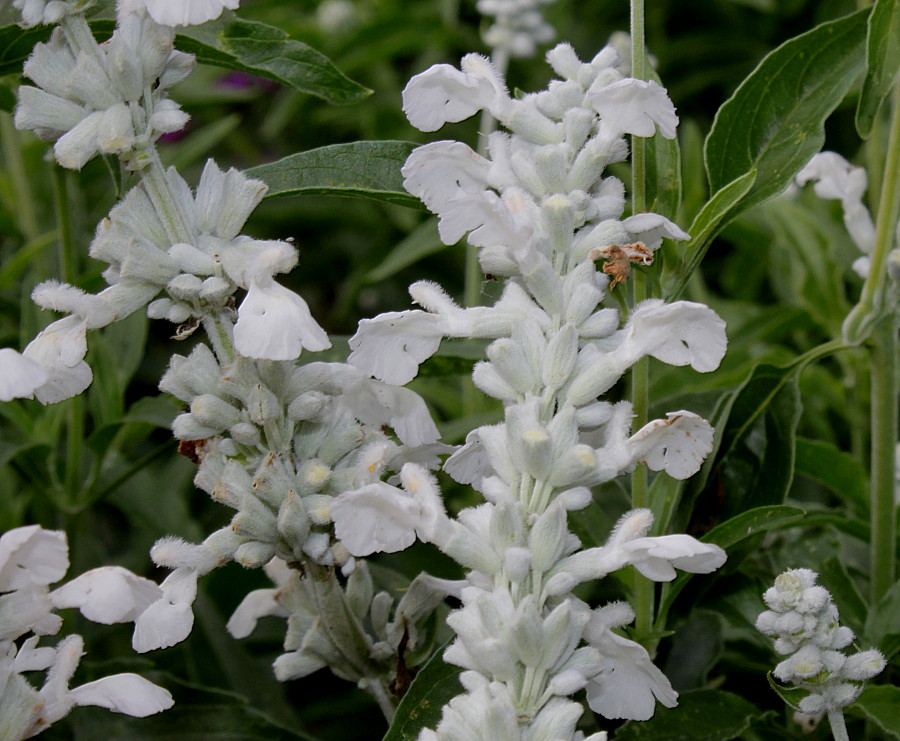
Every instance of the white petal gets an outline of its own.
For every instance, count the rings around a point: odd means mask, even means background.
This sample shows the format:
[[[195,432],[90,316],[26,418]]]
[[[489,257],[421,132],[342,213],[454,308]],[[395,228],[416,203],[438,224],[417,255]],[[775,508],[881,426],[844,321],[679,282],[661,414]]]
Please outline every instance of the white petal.
[[[622,547],[626,554],[624,562],[632,565],[645,576],[655,581],[671,581],[676,575],[673,567],[693,573],[710,573],[724,564],[726,557],[725,551],[715,545],[703,543],[690,536],[682,534],[664,536],[638,538],[627,543]]]
[[[304,300],[296,294],[272,280],[263,283],[251,282],[247,295],[238,310],[238,320],[234,328],[235,345],[238,352],[247,357],[274,360],[293,360],[299,357],[303,348],[314,351],[324,350],[331,346],[326,333],[313,319]]]
[[[2,348],[0,352],[0,401],[7,402],[15,398],[33,398],[35,390],[45,384],[49,379],[49,375],[40,365],[10,348]]]
[[[440,438],[440,434],[432,419],[424,400],[417,394],[411,390],[382,383],[365,377],[362,376],[357,383],[344,388],[342,398],[350,407],[359,420],[370,425],[390,425],[405,445],[418,446],[435,442]]]
[[[403,109],[413,126],[423,131],[435,131],[446,123],[462,121],[485,107],[495,113],[499,112],[508,98],[503,81],[486,58],[472,53],[462,59],[463,72],[447,64],[435,65],[412,78],[403,91]]]
[[[219,17],[224,9],[237,9],[239,5],[239,0],[143,0],[148,12],[154,21],[162,25],[172,26],[201,24]]]
[[[34,390],[36,398],[44,404],[54,403],[80,393],[90,385],[92,378],[91,370],[83,360],[87,350],[85,321],[77,316],[70,316],[55,322],[47,327],[25,348],[23,355],[41,365],[49,375],[49,381]]]
[[[105,677],[70,690],[68,695],[77,705],[84,706],[89,705],[103,707],[116,712],[140,718],[157,713],[172,707],[174,700],[168,691],[135,674],[127,673]]]
[[[132,643],[134,650],[139,653],[144,653],[152,650],[170,647],[184,640],[191,632],[194,618],[190,604],[172,604],[166,598],[156,602],[146,609],[136,620]]]
[[[652,137],[656,132],[657,124],[662,137],[674,140],[679,119],[665,89],[654,81],[643,81],[631,78],[626,78],[589,93],[590,102],[600,114],[603,129],[612,135],[631,134],[643,137]]]
[[[634,456],[633,460],[646,463],[651,470],[658,471],[663,469],[674,478],[682,480],[688,478],[697,472],[712,448],[714,430],[708,422],[697,415],[687,411],[667,413],[668,420],[655,420],[646,425],[629,439],[629,444]]]
[[[278,589],[257,589],[247,594],[235,610],[225,627],[234,638],[245,638],[251,634],[256,627],[259,618],[266,616],[276,615],[285,617],[289,614],[287,610],[279,604],[276,598]]]
[[[162,596],[161,590],[153,581],[137,576],[123,567],[102,567],[86,572],[50,594],[56,608],[77,607],[85,617],[94,622],[105,624],[133,621],[148,607]]]
[[[37,525],[16,528],[7,532],[0,538],[0,592],[8,592],[32,585],[46,586],[60,580],[65,574],[69,566],[66,536],[64,532],[44,530]]]
[[[708,372],[717,368],[725,352],[727,341],[725,333],[725,322],[713,311],[703,304],[681,301],[668,305],[659,300],[648,300],[639,305],[624,330],[624,339],[620,350],[626,355],[628,366],[646,354],[672,365],[688,365],[700,372]]]
[[[415,501],[399,490],[382,482],[378,482],[350,492],[344,492],[334,499],[330,506],[331,516],[335,526],[335,533],[352,555],[360,557],[369,555],[375,552],[395,552],[407,548],[415,541],[418,509]]]
[[[444,322],[440,317],[420,311],[388,312],[371,319],[361,320],[356,334],[348,341],[352,351],[348,358],[350,364],[382,381],[399,386],[406,384],[417,374],[419,365],[436,352],[445,333]]]

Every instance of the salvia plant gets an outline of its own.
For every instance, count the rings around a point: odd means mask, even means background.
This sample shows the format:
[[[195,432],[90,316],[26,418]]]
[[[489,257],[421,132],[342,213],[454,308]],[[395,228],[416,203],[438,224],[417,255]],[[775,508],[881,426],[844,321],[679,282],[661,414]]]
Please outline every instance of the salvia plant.
[[[663,27],[669,2],[604,9],[530,0],[424,4],[330,0],[318,7],[232,0],[13,0],[0,7],[3,178],[0,182],[5,345],[0,351],[2,530],[0,538],[0,741],[33,737],[369,739],[433,741],[593,741],[643,739],[884,738],[900,736],[896,554],[900,162],[900,9],[894,0],[800,13],[809,30],[787,41],[763,23],[757,69],[733,79],[710,127],[681,107],[703,76],[665,81],[679,47],[654,38],[654,58],[645,51],[645,24]],[[712,2],[710,39],[747,32]],[[362,109],[359,119],[323,112],[306,95]],[[849,114],[863,148],[823,129]],[[254,140],[222,106],[261,115]],[[762,2],[740,21],[783,12]],[[321,194],[367,199],[336,209]],[[451,139],[406,143],[445,127]]]

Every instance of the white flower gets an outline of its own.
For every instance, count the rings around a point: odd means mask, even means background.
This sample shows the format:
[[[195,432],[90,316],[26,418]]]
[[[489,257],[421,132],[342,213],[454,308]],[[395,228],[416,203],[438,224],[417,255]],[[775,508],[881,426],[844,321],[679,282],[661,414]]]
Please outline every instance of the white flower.
[[[639,304],[623,331],[624,335],[620,350],[627,358],[627,367],[646,354],[671,365],[688,365],[700,372],[708,372],[716,369],[724,355],[727,344],[724,321],[712,310],[703,304],[681,301],[669,304],[657,299],[650,299]]]
[[[419,365],[436,352],[445,334],[445,324],[439,316],[417,310],[401,312],[386,312],[372,319],[361,319],[357,332],[349,341],[351,351],[348,362],[382,381],[399,386],[406,384],[417,374]]]
[[[33,398],[35,390],[48,382],[49,376],[45,369],[37,363],[10,348],[2,348],[0,352],[0,401],[7,402],[15,398]]]
[[[105,677],[69,690],[67,697],[79,706],[97,706],[134,717],[143,718],[170,708],[175,702],[168,691],[137,675],[130,673],[124,673]]]
[[[154,21],[162,25],[171,26],[197,25],[218,18],[225,8],[235,10],[239,7],[240,0],[136,0],[132,0],[129,4],[132,8],[143,6]]]
[[[403,109],[413,126],[423,131],[435,131],[448,122],[462,121],[482,109],[490,110],[497,118],[501,118],[509,99],[505,84],[488,59],[478,54],[468,54],[461,61],[461,71],[447,64],[435,65],[412,78],[403,91]]]
[[[189,568],[178,568],[169,575],[160,586],[163,596],[154,602],[135,619],[135,630],[133,636],[132,645],[135,651],[142,653],[161,648],[166,648],[182,641],[190,634],[194,620],[192,605],[197,593],[197,571]]]
[[[628,443],[636,461],[646,463],[650,469],[655,471],[664,470],[674,478],[683,480],[696,473],[712,449],[714,431],[709,423],[694,413],[683,411],[667,413],[667,420],[655,420],[649,423],[631,437]]]
[[[866,254],[870,253],[875,243],[875,228],[870,213],[861,200],[867,187],[867,174],[864,168],[852,165],[839,154],[832,152],[820,152],[797,174],[796,180],[801,186],[810,181],[815,181],[814,190],[821,199],[836,199],[841,201],[845,226],[859,249]],[[857,272],[867,271],[867,266],[853,264]]]
[[[247,594],[238,606],[227,623],[226,628],[231,635],[236,638],[245,638],[251,634],[257,625],[259,618],[266,616],[277,616],[286,617],[291,613],[279,603],[277,599],[278,589],[269,588],[254,590]]]
[[[67,545],[65,532],[45,530],[36,525],[13,529],[0,536],[0,592],[7,592],[31,586],[46,586],[62,579],[69,566]]]
[[[603,657],[602,669],[587,684],[588,705],[592,710],[609,719],[626,719],[644,721],[653,716],[656,700],[667,707],[676,707],[678,695],[667,678],[652,662],[646,650],[639,644],[624,638],[613,632],[595,612],[585,630],[585,639],[600,651]]]
[[[663,237],[674,240],[686,240],[691,237],[673,222],[657,213],[646,212],[633,215],[622,221],[622,226],[646,247],[652,251],[658,249]]]
[[[44,404],[54,403],[81,393],[89,386],[92,380],[91,368],[83,361],[87,350],[85,321],[77,316],[70,316],[48,325],[25,349],[23,355],[41,366],[46,372],[49,378],[45,383],[35,389],[35,397]]]
[[[161,590],[154,582],[138,576],[121,567],[109,566],[91,570],[51,592],[51,600],[56,608],[77,607],[85,617],[94,622],[105,624],[134,621],[146,608],[162,596]]]
[[[588,96],[592,105],[600,113],[602,128],[612,136],[631,134],[642,137],[653,137],[658,125],[660,133],[664,138],[675,139],[678,120],[673,103],[669,98],[666,90],[654,81],[644,81],[631,78],[627,78],[588,92]]]
[[[23,28],[29,28],[41,24],[48,25],[58,23],[62,18],[71,13],[81,13],[93,6],[95,0],[13,0],[12,5],[21,11],[22,17],[20,24]]]
[[[368,485],[354,491],[342,493],[331,502],[330,510],[336,534],[353,556],[366,556],[376,552],[395,552],[409,547],[417,537],[426,542],[435,542],[443,537],[449,522],[433,477],[421,467],[412,463],[406,463],[400,473],[403,490],[381,482]]]

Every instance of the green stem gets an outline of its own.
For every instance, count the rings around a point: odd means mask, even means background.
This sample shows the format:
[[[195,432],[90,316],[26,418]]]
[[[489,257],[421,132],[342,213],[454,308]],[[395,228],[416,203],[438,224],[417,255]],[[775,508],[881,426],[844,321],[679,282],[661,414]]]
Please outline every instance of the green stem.
[[[884,313],[892,311],[892,307],[885,306],[888,255],[894,245],[896,225],[900,214],[900,81],[894,87],[891,129],[877,216],[875,245],[872,252],[870,270],[863,287],[860,300],[847,317],[843,326],[843,337],[848,344],[857,345],[864,341]]]
[[[649,410],[649,358],[642,358],[633,367],[631,372],[632,400],[634,417],[633,428],[638,430],[647,423]],[[636,619],[635,627],[638,637],[645,637],[650,633],[653,622],[654,602],[654,584],[635,571],[633,596]],[[631,0],[631,60],[632,76],[636,79],[645,80],[645,17],[643,0]],[[632,136],[632,213],[636,214],[646,210],[646,140],[642,137]],[[650,508],[647,468],[639,465],[631,476],[632,508]],[[648,297],[647,276],[635,270],[632,275],[633,307]]]
[[[19,135],[14,127],[12,118],[7,112],[0,112],[0,137],[3,143],[3,150],[7,168],[12,184],[13,193],[17,194],[15,213],[19,229],[27,242],[35,242],[40,235],[37,217],[34,207],[36,201],[32,192],[19,140]]]
[[[61,277],[65,283],[75,284],[78,272],[78,263],[71,223],[67,173],[54,165],[52,173],[58,241],[58,253]],[[64,482],[66,500],[70,506],[77,506],[79,493],[82,487],[81,465],[82,461],[82,447],[85,434],[85,412],[83,398],[79,395],[67,401],[66,447]]]
[[[871,360],[871,396],[872,412],[871,470],[871,604],[876,605],[894,583],[896,571],[895,478],[897,430],[898,425],[897,332],[893,316],[889,315],[873,330]]]

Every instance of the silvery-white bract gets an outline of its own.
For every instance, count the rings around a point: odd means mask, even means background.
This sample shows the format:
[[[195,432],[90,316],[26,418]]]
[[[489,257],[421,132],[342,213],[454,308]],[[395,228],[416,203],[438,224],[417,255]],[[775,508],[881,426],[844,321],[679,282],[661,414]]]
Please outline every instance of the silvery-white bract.
[[[225,9],[236,10],[239,6],[240,0],[118,0],[117,6],[120,19],[124,14],[139,12],[144,9],[156,23],[166,26],[175,26],[198,25],[218,18]]]
[[[712,448],[712,427],[697,415],[682,409],[631,433],[632,404],[600,399],[638,359],[647,356],[707,373],[717,367],[725,351],[724,321],[703,304],[649,300],[634,306],[623,326],[616,309],[603,307],[612,274],[618,283],[628,278],[629,263],[649,264],[664,238],[685,239],[688,235],[660,214],[643,213],[624,218],[624,185],[603,169],[628,154],[622,134],[675,136],[676,114],[662,86],[622,77],[616,53],[609,47],[586,65],[565,44],[547,55],[560,77],[543,92],[512,99],[502,78],[484,57],[468,54],[459,69],[440,64],[413,78],[404,92],[404,109],[413,125],[428,132],[486,109],[508,130],[490,134],[486,158],[459,142],[439,141],[414,150],[403,169],[406,187],[438,215],[441,238],[450,245],[465,235],[477,247],[484,271],[509,278],[494,306],[461,308],[432,282],[414,283],[409,292],[422,309],[384,314],[362,322],[351,342],[350,364],[388,383],[401,384],[411,380],[445,337],[491,339],[486,360],[476,363],[472,379],[483,392],[504,402],[504,422],[475,429],[443,467],[454,479],[480,490],[487,502],[448,517],[433,476],[413,463],[403,467],[398,486],[382,482],[340,494],[330,506],[335,532],[352,555],[399,550],[417,539],[432,543],[470,571],[458,595],[463,605],[447,619],[457,636],[443,658],[463,668],[464,693],[447,704],[437,729],[423,731],[420,739],[556,740],[581,738],[574,728],[582,707],[568,696],[585,688],[591,709],[610,718],[648,719],[657,701],[672,707],[678,696],[641,646],[614,632],[634,619],[632,608],[620,603],[593,610],[571,594],[577,585],[631,565],[653,581],[671,581],[678,569],[705,574],[723,565],[725,552],[686,535],[648,537],[653,515],[641,508],[625,514],[604,546],[585,550],[568,528],[568,519],[591,502],[590,489],[642,464],[682,479],[694,474]]]
[[[173,49],[174,31],[154,22],[143,14],[129,14],[121,20],[110,40],[101,46],[96,43],[84,18],[79,15],[65,16],[48,43],[37,44],[25,65],[24,72],[37,86],[21,86],[14,120],[17,128],[31,130],[42,140],[54,143],[54,154],[58,164],[71,169],[79,169],[98,153],[122,155],[128,166],[138,170],[147,164],[142,152],[161,135],[182,129],[189,118],[166,94],[169,88],[186,78],[194,67],[194,57]]]
[[[60,22],[66,15],[83,13],[94,5],[95,0],[12,0],[12,5],[20,11],[22,16],[20,24],[23,28],[29,28],[42,24],[54,24]]]
[[[807,690],[810,694],[799,702],[799,710],[807,716],[818,717],[840,711],[855,700],[863,690],[863,682],[879,674],[886,665],[883,655],[875,649],[860,651],[849,656],[842,651],[854,641],[854,634],[849,628],[840,625],[838,612],[828,591],[816,583],[817,574],[809,569],[793,569],[785,572],[776,578],[774,585],[762,597],[770,609],[760,614],[756,622],[757,629],[775,639],[774,646],[777,653],[788,657],[777,665],[773,673],[776,678]]]
[[[74,687],[69,684],[83,654],[84,642],[80,635],[69,635],[53,646],[40,646],[43,637],[55,635],[63,624],[55,610],[76,607],[90,621],[105,624],[134,621],[159,595],[160,589],[153,583],[119,567],[103,567],[89,571],[53,590],[49,587],[63,578],[68,568],[68,546],[63,532],[45,530],[37,526],[15,528],[0,536],[0,704],[0,727],[4,739],[16,741],[34,736],[65,716],[76,706],[98,706],[136,717],[144,717],[172,707],[173,701],[168,691],[135,674],[117,674]],[[27,672],[47,672],[43,684],[38,690],[22,675]]]

